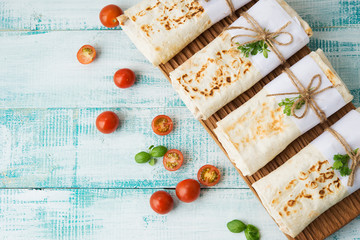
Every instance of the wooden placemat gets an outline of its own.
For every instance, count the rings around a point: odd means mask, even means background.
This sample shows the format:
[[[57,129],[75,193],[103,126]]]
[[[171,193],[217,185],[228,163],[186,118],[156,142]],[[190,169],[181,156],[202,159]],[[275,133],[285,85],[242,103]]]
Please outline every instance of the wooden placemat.
[[[325,212],[314,221],[301,233],[294,239],[300,240],[318,240],[323,239],[335,232],[348,223],[360,214],[360,189]],[[252,183],[262,178],[277,168],[302,149],[323,132],[326,127],[333,124],[348,112],[356,107],[350,103],[344,107],[329,118],[328,121],[315,127],[290,144],[287,148],[264,167],[251,176],[243,176],[240,170],[234,166],[253,192],[259,198],[256,192],[252,187]],[[239,17],[242,12],[248,10],[257,1],[253,1],[248,4],[237,11],[234,16],[229,16],[213,26],[191,43],[171,60],[165,64],[158,66],[170,82],[169,73],[172,71],[213,40],[229,25]],[[206,130],[224,152],[228,156],[212,130],[216,127],[216,123],[247,101],[264,87],[268,83],[277,76],[280,75],[284,67],[280,66],[256,84],[250,89],[222,108],[211,117],[205,121],[200,121]],[[294,64],[303,57],[310,53],[309,47],[305,47],[291,57],[284,66],[288,67]],[[290,240],[295,238],[286,235]]]

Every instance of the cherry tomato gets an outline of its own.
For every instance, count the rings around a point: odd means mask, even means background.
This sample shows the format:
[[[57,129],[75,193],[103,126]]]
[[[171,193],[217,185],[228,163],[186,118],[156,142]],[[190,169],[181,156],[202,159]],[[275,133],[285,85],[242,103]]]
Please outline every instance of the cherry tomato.
[[[214,166],[210,165],[203,165],[199,170],[197,176],[200,183],[207,186],[213,186],[217,184],[220,180],[221,177],[219,169]]]
[[[174,205],[174,203],[173,199],[170,194],[164,191],[158,191],[154,193],[153,194],[150,199],[150,205],[151,207],[156,213],[161,214],[166,214],[172,210]]]
[[[135,82],[136,77],[133,71],[129,69],[125,68],[117,71],[114,75],[114,82],[117,87],[122,88],[127,88],[132,86]]]
[[[118,26],[119,24],[117,17],[123,14],[123,12],[121,8],[115,5],[111,4],[106,6],[100,11],[99,17],[101,22],[105,27],[112,28]]]
[[[183,156],[181,152],[179,150],[175,149],[171,149],[166,152],[163,158],[163,164],[165,168],[166,169],[170,171],[175,171],[179,169],[182,165],[183,161]]]
[[[200,193],[200,184],[195,180],[191,179],[187,179],[178,183],[176,187],[176,194],[179,199],[180,200],[184,202],[189,203],[194,201],[199,197]]]
[[[96,52],[95,48],[90,45],[85,45],[81,47],[77,53],[77,58],[79,62],[83,64],[87,64],[92,63],[96,56]]]
[[[113,112],[109,111],[107,111],[102,113],[97,117],[96,122],[96,126],[99,131],[105,134],[108,134],[114,132],[117,128],[119,124],[119,119],[117,115]]]
[[[152,122],[152,128],[155,134],[156,133],[158,135],[167,135],[172,131],[173,127],[173,122],[170,117],[169,117],[165,115],[159,115],[154,118]]]

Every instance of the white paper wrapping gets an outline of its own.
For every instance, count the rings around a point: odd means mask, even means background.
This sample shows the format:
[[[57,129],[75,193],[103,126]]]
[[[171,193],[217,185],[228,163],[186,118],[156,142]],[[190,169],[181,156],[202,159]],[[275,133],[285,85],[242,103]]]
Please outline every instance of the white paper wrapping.
[[[207,2],[204,0],[199,0],[200,4],[202,5],[212,22],[214,24],[216,23],[227,16],[231,14],[231,11],[226,1],[227,0],[210,0]],[[243,6],[251,1],[252,0],[232,0],[233,5],[235,9],[236,10]]]
[[[360,114],[358,111],[352,110],[337,122],[331,127],[339,133],[347,142],[353,150],[360,148],[360,130],[358,130],[360,123]],[[312,142],[309,144],[315,146],[324,156],[329,162],[332,166],[334,162],[333,158],[335,154],[346,154],[344,147],[341,144],[331,133],[326,131]],[[334,170],[340,179],[343,185],[348,188],[348,193],[350,194],[354,192],[360,188],[360,168],[356,169],[354,183],[352,187],[347,186],[349,176],[342,177],[338,171]],[[351,161],[349,161],[349,168],[351,165]]]
[[[306,89],[314,75],[319,74],[323,80],[319,89],[320,90],[332,85],[332,84],[319,66],[309,54],[295,64],[290,69]],[[314,99],[319,106],[325,113],[327,117],[331,115],[344,106],[346,103],[341,95],[336,88],[331,88],[315,96]],[[297,92],[298,91],[286,73],[283,73],[264,87],[268,92],[269,94],[293,92]],[[309,110],[303,119],[298,119],[292,116],[290,116],[303,134],[321,122],[320,120],[312,109],[310,107]],[[299,95],[283,95],[281,96],[275,96],[277,102],[280,102],[287,97],[292,98]],[[303,109],[297,110],[299,116],[306,107],[302,107]],[[314,80],[313,87],[317,86],[318,81]]]
[[[276,0],[261,0],[253,6],[247,12],[258,22],[260,26],[272,32],[276,31],[288,22],[291,21],[291,23],[285,30],[293,35],[294,39],[290,45],[284,46],[275,45],[280,52],[281,52],[285,59],[287,59],[297,52],[309,42],[309,37],[305,32],[297,18],[293,18],[278,4]],[[265,58],[261,53],[254,56],[249,56],[249,58],[263,76],[265,76],[278,66],[282,63],[281,62],[274,52],[270,52],[268,58]],[[241,17],[230,26],[240,26],[252,28],[245,18]],[[250,31],[236,29],[227,31],[233,36],[240,34],[246,34],[255,35],[255,33]],[[239,37],[234,39],[235,42],[243,43],[254,39],[253,38],[247,37]],[[280,42],[288,42],[290,36],[284,35],[279,35],[276,39]]]
[[[290,143],[307,131],[317,125],[320,121],[312,110],[308,111],[304,118],[298,119],[292,116],[286,116],[283,112],[283,108],[278,105],[286,96],[268,96],[268,94],[291,92],[298,92],[290,79],[286,74],[282,74],[266,85],[263,89],[247,102],[217,123],[217,127],[214,131],[218,138],[229,155],[230,159],[234,162],[244,175],[251,175],[264,166],[287,147]],[[331,84],[338,85],[336,88],[329,89],[317,95],[315,99],[320,108],[324,110],[327,117],[333,114],[347,103],[351,101],[352,97],[340,79],[336,77],[336,73],[330,70],[331,66],[327,64],[327,59],[321,57],[322,51],[317,51],[309,54],[290,68],[298,78],[301,83],[307,86],[314,75],[319,74],[322,76],[322,83],[320,89]],[[302,111],[306,108],[304,106],[298,111]]]

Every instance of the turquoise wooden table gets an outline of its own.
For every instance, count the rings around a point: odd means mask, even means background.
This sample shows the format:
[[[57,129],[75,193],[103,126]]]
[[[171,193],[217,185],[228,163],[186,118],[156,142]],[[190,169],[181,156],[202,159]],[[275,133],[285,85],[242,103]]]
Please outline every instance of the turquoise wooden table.
[[[148,239],[152,240],[245,239],[243,235],[230,233],[225,226],[227,222],[236,218],[242,219],[259,227],[263,240],[286,239],[224,155],[200,124],[194,119],[160,71],[152,66],[137,50],[121,29],[106,29],[99,22],[98,15],[101,8],[110,3],[114,3],[125,9],[139,1],[131,0],[98,1],[72,0],[0,0],[0,208],[0,239]],[[360,107],[360,3],[356,0],[292,0],[288,2],[313,26],[314,35],[310,43],[311,50],[322,48],[355,97],[354,104]],[[224,175],[223,180],[215,187],[202,190],[201,196],[194,204],[179,204],[175,197],[176,208],[166,216],[154,214],[148,203],[151,194],[159,189],[167,189],[174,197],[174,188],[179,181],[188,178],[195,178],[196,171],[207,162],[219,167]],[[153,166],[135,164],[134,154],[153,144],[160,144],[179,149],[184,153],[186,161],[181,170],[174,173],[165,171],[160,162]],[[106,110],[115,111],[121,117],[121,126],[114,134],[104,135],[97,131],[94,123],[98,114]],[[126,90],[120,90],[113,85],[112,77],[116,69],[130,67],[138,74],[136,86]],[[150,125],[152,118],[159,114],[167,114],[175,120],[175,129],[169,136],[159,137],[152,132]],[[79,64],[76,59],[76,52],[83,44],[92,44],[98,51],[98,57],[95,62],[87,66]],[[360,239],[360,216],[328,239]]]

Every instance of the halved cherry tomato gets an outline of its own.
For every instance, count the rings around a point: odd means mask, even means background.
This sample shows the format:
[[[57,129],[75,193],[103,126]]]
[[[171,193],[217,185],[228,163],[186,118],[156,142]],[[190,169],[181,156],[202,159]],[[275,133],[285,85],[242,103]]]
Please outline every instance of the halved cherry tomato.
[[[161,214],[166,214],[171,211],[174,205],[173,199],[170,194],[164,191],[158,191],[154,193],[153,194],[150,199],[150,205],[151,207],[156,213]]]
[[[96,122],[96,126],[99,131],[105,134],[108,134],[114,132],[117,128],[119,124],[119,119],[117,115],[113,112],[109,111],[107,111],[102,113],[97,117]]]
[[[203,165],[199,170],[197,176],[200,183],[207,186],[213,186],[217,184],[220,180],[221,177],[219,169],[214,166],[210,165]]]
[[[123,14],[123,12],[121,8],[115,5],[111,4],[106,6],[100,11],[99,17],[101,22],[105,27],[112,28],[118,26],[119,24],[117,17]]]
[[[152,122],[152,128],[154,132],[158,135],[167,135],[172,131],[173,127],[173,122],[170,117],[169,117],[165,115],[159,115],[155,117]]]
[[[114,75],[114,82],[117,87],[122,88],[127,88],[132,86],[135,82],[136,77],[134,72],[132,70],[125,68],[117,71]]]
[[[77,53],[77,58],[79,62],[83,64],[87,64],[92,63],[96,56],[96,52],[95,48],[90,45],[85,45],[81,47]]]
[[[163,164],[166,169],[170,171],[174,171],[178,170],[181,166],[183,162],[183,156],[181,152],[179,150],[175,149],[171,149],[166,152],[163,158]]]
[[[200,193],[200,184],[195,180],[191,179],[187,179],[178,183],[176,187],[176,194],[179,199],[180,200],[184,202],[189,203],[194,201],[199,197]]]

